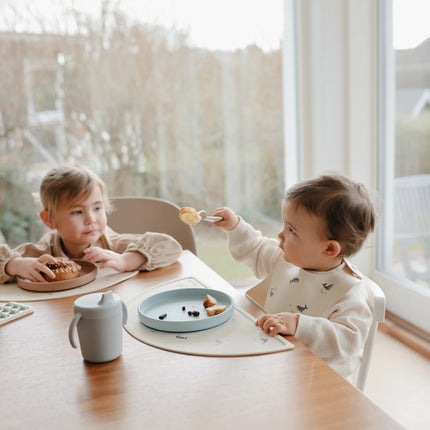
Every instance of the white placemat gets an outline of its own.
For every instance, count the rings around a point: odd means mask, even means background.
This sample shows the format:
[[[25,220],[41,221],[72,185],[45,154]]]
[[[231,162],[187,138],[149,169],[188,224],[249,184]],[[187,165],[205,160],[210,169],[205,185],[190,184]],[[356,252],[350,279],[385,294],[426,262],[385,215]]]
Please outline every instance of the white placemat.
[[[222,325],[209,329],[195,332],[177,333],[164,332],[151,329],[140,323],[137,309],[140,302],[144,299],[154,294],[180,288],[213,288],[194,278],[190,277],[176,280],[161,284],[148,290],[133,299],[126,304],[128,312],[128,321],[125,328],[128,333],[137,339],[149,345],[170,351],[194,355],[215,356],[234,356],[257,355],[283,351],[293,348],[295,346],[280,336],[270,337],[259,328],[255,326],[255,318],[245,311],[235,306],[235,310],[231,319]]]
[[[53,292],[35,292],[22,289],[15,283],[9,283],[0,285],[0,301],[25,301],[37,301],[55,299],[80,295],[95,292],[107,288],[132,277],[136,275],[138,271],[120,273],[111,268],[99,269],[95,280],[83,286],[68,290]]]

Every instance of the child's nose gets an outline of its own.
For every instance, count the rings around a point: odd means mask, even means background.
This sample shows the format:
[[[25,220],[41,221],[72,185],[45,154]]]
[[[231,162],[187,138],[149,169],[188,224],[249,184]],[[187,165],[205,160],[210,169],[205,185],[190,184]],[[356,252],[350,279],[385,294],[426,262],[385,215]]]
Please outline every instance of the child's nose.
[[[91,223],[95,221],[95,216],[90,211],[88,214],[87,212],[86,221],[87,223]]]

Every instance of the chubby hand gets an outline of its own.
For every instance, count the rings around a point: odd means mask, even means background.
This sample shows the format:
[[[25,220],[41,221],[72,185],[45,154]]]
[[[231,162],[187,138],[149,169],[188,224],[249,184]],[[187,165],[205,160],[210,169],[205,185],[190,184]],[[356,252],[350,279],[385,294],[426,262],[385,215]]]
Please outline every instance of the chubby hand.
[[[85,255],[83,259],[92,263],[101,263],[100,268],[110,267],[120,272],[132,271],[135,270],[145,263],[146,257],[142,254],[138,252],[127,252],[120,254],[113,251],[94,246],[92,246],[87,248],[83,251]]]
[[[17,257],[8,262],[5,268],[6,273],[12,276],[18,276],[33,282],[46,282],[47,278],[55,279],[55,275],[46,265],[47,262],[55,263],[56,259],[52,256],[48,254],[45,254],[38,258],[33,258],[29,257],[25,258]],[[42,273],[46,275],[46,279],[42,274]]]
[[[214,223],[214,227],[222,228],[228,231],[233,230],[237,225],[239,221],[239,217],[237,216],[233,210],[227,207],[222,207],[224,208],[219,208],[214,211],[213,216],[219,216],[223,218],[223,219],[219,221]]]
[[[295,335],[298,325],[299,315],[294,313],[284,312],[285,313],[272,314],[268,314],[264,315],[256,321],[255,325],[260,327],[263,331],[271,336],[275,336],[276,334],[291,335]]]

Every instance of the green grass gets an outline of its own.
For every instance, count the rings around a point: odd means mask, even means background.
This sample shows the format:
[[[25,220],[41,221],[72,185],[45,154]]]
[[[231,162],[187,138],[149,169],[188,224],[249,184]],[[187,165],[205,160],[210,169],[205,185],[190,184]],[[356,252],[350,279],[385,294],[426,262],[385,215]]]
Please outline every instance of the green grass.
[[[246,265],[236,262],[231,255],[227,243],[227,236],[224,230],[214,228],[212,225],[200,223],[195,229],[198,257],[205,263],[221,276],[228,281],[233,281],[253,277],[253,273]],[[276,237],[280,227],[276,225],[259,225],[255,227],[262,231],[265,236],[277,238]]]
[[[233,259],[227,245],[227,240],[224,234],[220,235],[212,235],[197,234],[197,249],[199,258],[227,281],[245,278],[252,276],[252,271],[245,265],[237,262]]]

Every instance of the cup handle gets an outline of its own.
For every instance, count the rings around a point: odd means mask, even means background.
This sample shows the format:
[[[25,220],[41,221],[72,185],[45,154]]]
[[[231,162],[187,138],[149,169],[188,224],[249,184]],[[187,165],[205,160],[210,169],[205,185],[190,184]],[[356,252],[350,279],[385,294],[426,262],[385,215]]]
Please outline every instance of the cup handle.
[[[123,301],[121,301],[122,307],[122,317],[123,317],[122,321],[122,325],[125,325],[127,323],[128,317],[128,313],[127,308]]]
[[[74,330],[78,322],[81,317],[81,315],[79,312],[74,315],[74,316],[69,327],[69,341],[71,345],[75,348],[77,348],[78,347],[74,337]]]

